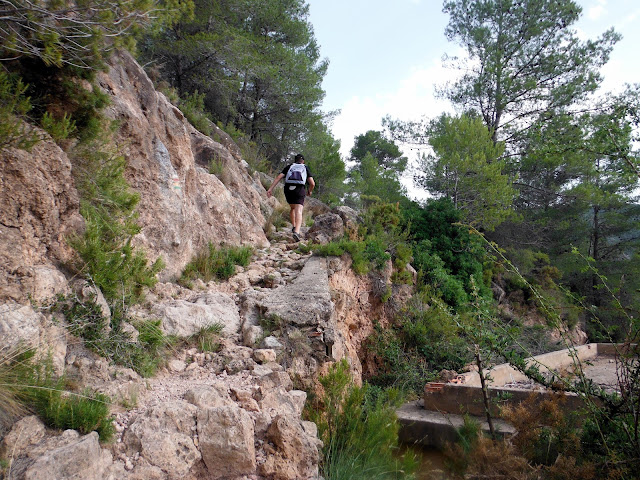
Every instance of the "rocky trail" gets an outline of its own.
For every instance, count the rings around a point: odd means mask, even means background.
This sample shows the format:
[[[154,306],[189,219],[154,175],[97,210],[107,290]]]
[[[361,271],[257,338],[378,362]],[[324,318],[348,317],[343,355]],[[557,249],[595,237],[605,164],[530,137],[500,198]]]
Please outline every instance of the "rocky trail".
[[[131,369],[116,367],[73,342],[68,343],[65,371],[78,382],[109,395],[113,402],[115,440],[109,445],[99,445],[96,432],[83,436],[74,431],[59,433],[49,432],[36,417],[27,417],[18,422],[4,440],[3,450],[12,454],[12,468],[6,478],[161,479],[181,479],[220,478],[241,480],[318,478],[319,446],[316,425],[301,419],[307,393],[294,388],[292,377],[309,380],[328,356],[335,341],[335,332],[330,323],[332,312],[325,259],[299,253],[289,231],[275,232],[272,246],[256,250],[250,264],[225,282],[196,282],[191,290],[172,283],[159,284],[148,296],[147,302],[132,313],[141,318],[161,317],[165,331],[171,331],[172,321],[179,317],[181,328],[194,328],[214,322],[225,324],[217,352],[201,352],[195,347],[173,348],[162,369],[152,378],[142,378]],[[271,318],[275,331],[264,331],[264,318]]]

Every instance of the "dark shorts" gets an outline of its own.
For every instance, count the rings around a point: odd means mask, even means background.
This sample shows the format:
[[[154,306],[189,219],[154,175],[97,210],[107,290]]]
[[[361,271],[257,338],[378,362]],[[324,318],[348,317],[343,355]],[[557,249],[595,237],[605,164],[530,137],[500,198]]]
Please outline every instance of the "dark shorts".
[[[306,185],[291,185],[285,184],[284,189],[285,197],[288,204],[297,204],[304,205],[304,202],[306,194]],[[293,187],[293,189],[290,188]]]

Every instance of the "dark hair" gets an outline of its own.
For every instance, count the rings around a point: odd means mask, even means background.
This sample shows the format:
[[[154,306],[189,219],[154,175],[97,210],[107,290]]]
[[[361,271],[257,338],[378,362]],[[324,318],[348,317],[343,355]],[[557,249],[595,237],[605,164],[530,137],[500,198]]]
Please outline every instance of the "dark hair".
[[[303,155],[301,154],[296,154],[294,158],[295,162],[300,163],[298,162],[303,161],[305,160]]]

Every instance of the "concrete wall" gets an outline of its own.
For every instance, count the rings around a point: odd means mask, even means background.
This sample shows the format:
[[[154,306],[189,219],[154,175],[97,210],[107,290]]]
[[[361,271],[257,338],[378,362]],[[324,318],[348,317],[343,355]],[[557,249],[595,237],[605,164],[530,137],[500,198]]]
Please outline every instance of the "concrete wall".
[[[581,361],[592,359],[597,356],[600,351],[608,351],[604,344],[586,344],[576,347],[571,350],[567,349],[540,355],[528,359],[527,365],[537,364],[542,373],[565,369],[573,364],[572,352]],[[489,386],[500,387],[508,383],[526,381],[527,377],[523,374],[508,364],[503,364],[492,367],[488,372],[490,376]],[[479,376],[477,372],[468,372],[464,374],[464,384],[469,386],[480,387],[481,385]]]
[[[424,410],[461,415],[467,414],[481,417],[485,416],[485,409],[483,399],[482,390],[474,386],[455,384],[444,384],[441,389],[425,389],[424,398]],[[509,388],[489,388],[490,408],[492,417],[500,418],[501,407],[508,405],[515,406],[525,401],[530,400],[528,404],[532,409],[540,405],[543,401],[557,398],[562,409],[568,412],[573,412],[585,406],[581,397],[571,393],[560,394],[541,390],[528,390]]]

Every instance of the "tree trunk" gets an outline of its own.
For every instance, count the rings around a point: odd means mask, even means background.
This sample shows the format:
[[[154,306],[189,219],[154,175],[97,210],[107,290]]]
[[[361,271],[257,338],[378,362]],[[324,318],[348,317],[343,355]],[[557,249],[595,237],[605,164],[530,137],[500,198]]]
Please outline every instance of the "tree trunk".
[[[490,401],[488,392],[488,388],[484,372],[484,367],[479,348],[476,348],[475,358],[481,383],[482,392],[483,396],[483,401],[487,420],[489,427],[490,433],[492,438],[495,438],[495,431],[490,410]]]

